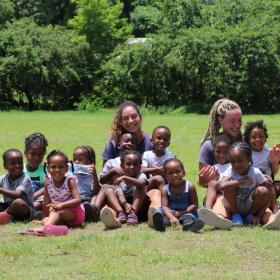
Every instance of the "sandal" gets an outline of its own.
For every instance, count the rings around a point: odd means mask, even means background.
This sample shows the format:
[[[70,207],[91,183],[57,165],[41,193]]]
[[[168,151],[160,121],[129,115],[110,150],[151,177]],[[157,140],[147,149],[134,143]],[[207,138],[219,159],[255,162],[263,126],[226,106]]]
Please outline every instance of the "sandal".
[[[25,228],[27,229],[24,229],[20,231],[17,232],[18,234],[27,235],[41,236],[45,236],[45,233],[44,235],[43,231],[30,228]]]
[[[43,231],[44,235],[49,236],[57,236],[66,235],[68,232],[69,231],[67,226],[62,225],[58,225],[48,224],[43,227]]]

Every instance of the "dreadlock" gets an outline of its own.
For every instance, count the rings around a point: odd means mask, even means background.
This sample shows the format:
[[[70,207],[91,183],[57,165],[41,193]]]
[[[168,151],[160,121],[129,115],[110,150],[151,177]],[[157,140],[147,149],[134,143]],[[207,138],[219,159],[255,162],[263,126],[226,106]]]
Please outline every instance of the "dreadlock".
[[[235,102],[231,100],[227,99],[218,99],[214,104],[209,114],[209,123],[207,131],[202,142],[203,144],[207,139],[211,139],[212,142],[216,140],[214,139],[219,135],[219,131],[221,127],[221,125],[219,121],[219,118],[223,118],[228,111],[236,109],[240,109],[239,105]]]

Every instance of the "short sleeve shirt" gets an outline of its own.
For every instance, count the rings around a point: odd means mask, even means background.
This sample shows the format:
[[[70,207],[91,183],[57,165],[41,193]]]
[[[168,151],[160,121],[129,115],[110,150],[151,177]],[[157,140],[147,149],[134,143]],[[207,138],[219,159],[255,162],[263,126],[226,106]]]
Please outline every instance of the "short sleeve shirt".
[[[133,196],[133,193],[135,186],[131,184],[127,183],[123,181],[124,182],[122,182],[118,185],[116,186],[116,190],[120,189],[121,190],[122,190],[125,196],[128,197]],[[147,178],[145,174],[144,173],[140,173],[134,178],[136,178],[140,180],[142,179],[147,180]]]
[[[213,165],[216,163],[214,156],[214,151],[213,146],[211,140],[207,139],[209,140],[204,141],[200,148],[199,158],[199,162],[202,163],[207,164],[212,166]]]
[[[105,164],[102,169],[101,173],[100,173],[99,177],[101,177],[109,172],[111,169],[116,168],[120,168],[121,163],[120,161],[120,157],[117,157],[113,159],[109,159]]]
[[[253,166],[260,169],[261,170],[263,174],[266,174],[270,176],[272,175],[271,165],[269,157],[269,153],[271,149],[267,147],[265,147],[260,151],[253,151],[252,149],[252,156]]]
[[[15,191],[19,190],[23,193],[22,194],[20,198],[24,200],[29,206],[34,207],[34,202],[33,204],[34,197],[34,193],[31,180],[24,172],[20,177],[11,183],[10,184],[8,179],[9,175],[8,174],[1,176],[0,177],[0,187],[1,187],[7,190]],[[4,195],[3,194],[4,200],[5,201],[3,202],[10,203],[14,200]]]
[[[245,175],[240,175],[235,172],[232,168],[231,166],[225,171],[224,176],[224,177],[228,177],[232,180],[239,180],[247,178],[245,177],[250,177],[253,181],[252,185],[244,186],[239,187],[239,192],[238,196],[241,198],[243,198],[248,197],[253,190],[259,185],[263,184],[266,180],[266,179],[260,170],[257,168],[250,166],[248,173]]]
[[[144,152],[142,159],[142,166],[145,167],[149,168],[155,166],[163,166],[164,162],[168,159],[173,158],[175,158],[174,154],[167,150],[166,150],[163,156],[159,157],[152,151],[148,151]]]
[[[27,165],[25,163],[24,168],[24,173],[29,176],[32,182],[32,185],[34,193],[36,192],[43,187],[43,186],[45,175],[43,164],[40,164],[36,170],[32,172],[27,169]]]
[[[107,160],[115,158],[119,156],[120,156],[120,150],[117,145],[116,141],[114,139],[107,142],[105,147],[102,153],[102,158],[107,161]],[[144,133],[144,137],[142,141],[138,146],[137,144],[136,150],[142,155],[145,151],[152,150],[152,145],[150,136],[146,133]]]

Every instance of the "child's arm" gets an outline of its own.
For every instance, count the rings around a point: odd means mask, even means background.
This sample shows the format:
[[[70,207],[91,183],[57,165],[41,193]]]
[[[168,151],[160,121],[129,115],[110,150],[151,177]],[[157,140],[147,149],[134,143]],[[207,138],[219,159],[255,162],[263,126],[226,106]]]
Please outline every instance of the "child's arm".
[[[44,187],[40,189],[34,193],[34,199],[44,194]]]
[[[89,166],[89,172],[92,176],[93,180],[93,187],[94,185],[93,191],[93,195],[97,195],[100,190],[101,187],[97,176],[96,168],[94,164],[93,164]]]
[[[223,177],[223,178],[220,184],[220,188],[222,191],[228,189],[232,189],[240,187],[245,186],[251,185],[253,182],[252,178],[248,177],[247,177],[243,179],[237,180],[232,180],[228,177]]]
[[[67,208],[71,208],[77,206],[81,203],[80,194],[78,190],[77,186],[74,180],[71,177],[68,182],[68,186],[72,195],[72,199],[69,200],[58,204],[54,204],[50,205],[50,207],[56,210],[59,210]]]
[[[114,185],[118,185],[119,184],[123,181],[127,183],[131,184],[137,188],[138,188],[142,189],[148,185],[148,181],[145,179],[139,179],[131,177],[124,175],[118,178],[114,181]]]
[[[161,192],[161,196],[162,204],[163,214],[169,218],[171,224],[174,225],[179,225],[179,220],[173,215],[168,206],[168,199],[167,194],[165,190],[162,190]]]
[[[123,190],[121,188],[117,188],[116,190],[116,194],[118,198],[120,204],[127,214],[133,213],[134,209],[131,204],[128,203],[125,197]]]
[[[114,177],[118,177],[123,175],[123,172],[121,168],[112,168],[112,169],[105,173],[100,176],[100,183],[102,184],[109,183],[107,184],[113,183],[112,181],[116,178]]]
[[[153,175],[159,175],[163,176],[164,174],[163,169],[164,168],[160,166],[146,167],[142,166],[141,169],[141,173],[145,173]]]
[[[44,194],[43,209],[43,213],[44,215],[42,216],[47,217],[49,216],[49,210],[51,208],[47,206],[50,205],[51,205],[51,201],[47,187],[46,181],[44,184]]]
[[[17,189],[15,190],[10,190],[0,187],[0,194],[1,194],[7,197],[12,199],[16,199],[21,197],[23,193],[23,191]]]

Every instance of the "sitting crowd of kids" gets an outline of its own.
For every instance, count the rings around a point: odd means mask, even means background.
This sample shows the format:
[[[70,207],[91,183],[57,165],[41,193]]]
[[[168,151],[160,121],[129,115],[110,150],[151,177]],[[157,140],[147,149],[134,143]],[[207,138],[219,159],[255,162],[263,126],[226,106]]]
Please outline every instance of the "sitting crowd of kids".
[[[151,141],[154,149],[141,155],[136,149],[136,136],[132,133],[124,133],[118,138],[119,157],[109,160],[105,163],[99,176],[97,175],[95,151],[89,146],[77,146],[73,152],[72,161],[60,150],[53,150],[48,154],[44,163],[48,142],[42,133],[33,133],[25,139],[24,159],[22,152],[16,149],[8,149],[3,154],[3,164],[7,174],[0,177],[0,193],[3,199],[0,205],[0,224],[4,225],[12,221],[25,220],[35,220],[39,227],[21,229],[20,234],[47,235],[66,235],[70,227],[83,226],[85,222],[97,222],[101,220],[108,229],[119,228],[122,224],[135,225],[144,220],[157,231],[165,231],[167,226],[181,224],[184,231],[199,232],[206,224],[217,228],[228,229],[235,225],[262,225],[268,229],[280,229],[280,212],[278,208],[277,199],[280,194],[280,184],[273,179],[279,169],[280,146],[276,145],[270,149],[266,147],[267,129],[262,120],[247,123],[244,134],[244,142],[231,143],[229,138],[224,135],[218,136],[213,143],[217,174],[216,179],[209,182],[203,208],[198,206],[198,197],[195,186],[189,181],[185,180],[185,169],[181,160],[168,150],[171,137],[170,129],[165,126],[158,126],[153,130]],[[218,195],[222,195],[228,216],[221,216],[212,209]],[[148,194],[152,189],[159,199],[155,207]]]

